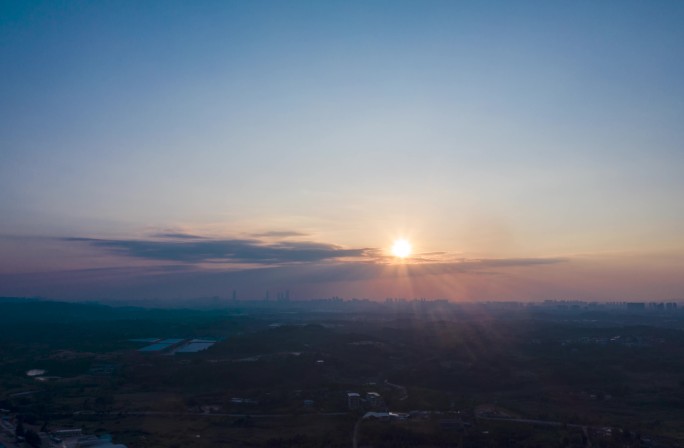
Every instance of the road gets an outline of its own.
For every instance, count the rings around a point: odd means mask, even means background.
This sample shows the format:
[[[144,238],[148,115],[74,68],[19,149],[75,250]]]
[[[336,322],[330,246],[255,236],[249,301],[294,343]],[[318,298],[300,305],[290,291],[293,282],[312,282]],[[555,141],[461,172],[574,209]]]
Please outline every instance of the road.
[[[592,444],[588,433],[588,429],[602,430],[607,427],[599,427],[575,424],[567,424],[562,422],[542,420],[533,419],[511,418],[503,418],[491,417],[477,416],[478,419],[496,421],[501,421],[528,424],[532,424],[559,427],[565,427],[581,429],[586,438],[586,448],[592,448]],[[358,436],[361,424],[365,417],[365,415],[358,419],[354,426],[352,438],[352,448],[358,448]]]
[[[581,429],[583,428],[601,430],[610,427],[602,426],[594,426],[574,424],[570,424],[556,421],[552,421],[531,419],[511,418],[491,417],[477,416],[478,419],[498,421],[502,421],[522,423],[543,425],[550,426],[566,426],[572,428],[577,428]]]
[[[358,448],[358,434],[361,422],[362,422],[363,418],[364,417],[360,417],[355,424],[353,432],[352,445],[353,448]]]
[[[524,419],[502,418],[478,416],[477,418],[486,420],[503,421],[530,424],[553,426],[557,427],[564,426],[570,428],[574,428],[581,429],[586,439],[586,448],[592,448],[592,443],[590,439],[588,431],[589,429],[598,430],[605,430],[606,428],[613,430],[614,428],[603,426],[600,427],[596,426],[563,423],[563,422],[529,419]]]
[[[408,393],[406,387],[399,385],[391,383],[387,380],[384,380],[385,384],[389,386],[400,390],[401,394],[402,394],[399,400],[406,400],[408,397]]]

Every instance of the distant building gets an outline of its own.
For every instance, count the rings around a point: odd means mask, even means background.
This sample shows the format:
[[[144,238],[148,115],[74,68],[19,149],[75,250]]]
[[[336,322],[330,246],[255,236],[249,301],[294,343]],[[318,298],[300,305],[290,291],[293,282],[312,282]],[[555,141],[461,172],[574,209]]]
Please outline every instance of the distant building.
[[[353,392],[349,392],[351,393],[347,393],[348,404],[348,408],[351,410],[356,410],[360,408],[361,406],[361,398],[360,394]]]
[[[52,434],[60,438],[82,436],[82,429],[80,428],[77,428],[73,429],[63,429],[52,431]]]
[[[81,428],[77,428],[75,429],[64,429],[52,431],[50,434],[50,440],[54,443],[61,447],[86,448],[127,448],[126,445],[113,443],[111,434],[104,434],[99,436],[93,435],[84,435]]]
[[[384,401],[379,393],[375,392],[368,392],[366,395],[366,400],[368,404],[368,406],[372,409],[380,409],[385,407]]]
[[[371,418],[383,420],[389,420],[392,416],[393,415],[387,412],[366,412],[363,416],[362,418],[365,419]]]

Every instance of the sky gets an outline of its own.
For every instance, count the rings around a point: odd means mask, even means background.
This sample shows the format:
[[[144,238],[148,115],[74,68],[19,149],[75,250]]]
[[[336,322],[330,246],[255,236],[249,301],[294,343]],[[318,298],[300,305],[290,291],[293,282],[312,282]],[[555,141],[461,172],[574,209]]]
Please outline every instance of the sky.
[[[1,1],[0,11],[0,295],[102,300],[222,297],[258,298],[287,289],[293,298],[354,297],[375,299],[424,297],[457,300],[684,300],[684,26],[684,3],[676,1],[163,1]],[[397,237],[410,240],[414,253],[404,261],[392,256],[390,248]]]

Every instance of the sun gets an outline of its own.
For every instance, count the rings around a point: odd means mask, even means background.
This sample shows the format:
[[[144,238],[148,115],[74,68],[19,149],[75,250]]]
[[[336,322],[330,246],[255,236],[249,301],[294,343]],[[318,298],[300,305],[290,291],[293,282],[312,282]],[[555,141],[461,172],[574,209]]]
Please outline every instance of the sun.
[[[397,257],[403,259],[407,257],[411,254],[412,250],[412,246],[411,246],[410,242],[404,239],[395,240],[391,249],[392,254]]]

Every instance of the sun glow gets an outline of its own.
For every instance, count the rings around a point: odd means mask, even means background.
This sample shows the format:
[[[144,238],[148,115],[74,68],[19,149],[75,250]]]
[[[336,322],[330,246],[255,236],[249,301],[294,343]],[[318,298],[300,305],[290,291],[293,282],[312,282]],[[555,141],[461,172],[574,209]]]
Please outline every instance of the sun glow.
[[[407,240],[403,239],[399,239],[394,241],[391,251],[394,256],[404,259],[410,255],[412,251],[412,246]]]

